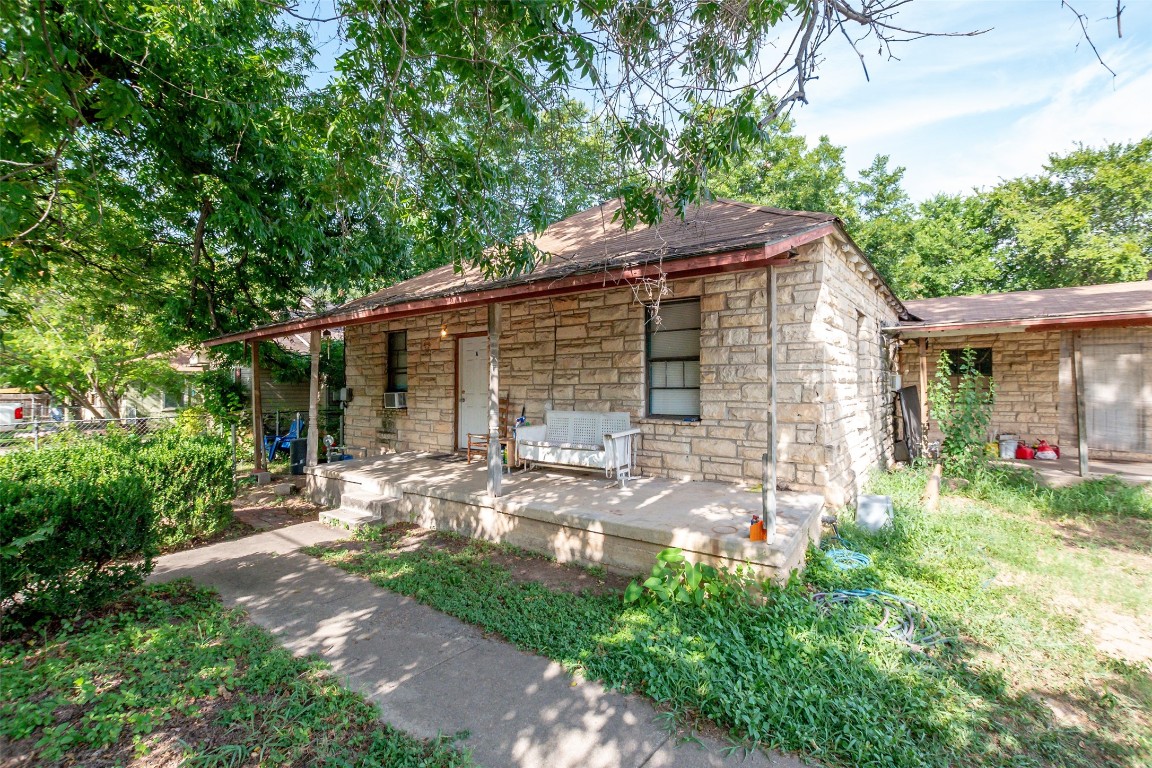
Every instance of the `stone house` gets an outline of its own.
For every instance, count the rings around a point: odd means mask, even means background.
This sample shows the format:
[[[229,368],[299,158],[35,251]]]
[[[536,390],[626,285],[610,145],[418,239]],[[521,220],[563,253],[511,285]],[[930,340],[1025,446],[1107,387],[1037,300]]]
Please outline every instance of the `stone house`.
[[[905,304],[911,316],[889,332],[901,340],[900,370],[905,384],[916,384],[922,393],[934,377],[941,352],[954,355],[967,346],[977,351],[978,367],[996,383],[990,437],[1008,432],[1030,442],[1043,438],[1060,446],[1064,456],[1092,458],[1147,461],[1152,458],[1152,280],[1136,282],[909,301]],[[930,427],[927,438],[939,440],[940,434]],[[932,424],[925,405],[921,420]]]
[[[532,241],[544,256],[534,271],[490,280],[474,269],[457,272],[447,265],[313,317],[213,340],[217,343],[335,327],[345,328],[347,384],[353,394],[345,412],[348,451],[363,458],[390,452],[449,453],[463,448],[468,432],[487,431],[488,365],[490,339],[499,339],[498,390],[512,414],[539,423],[547,410],[625,411],[642,431],[637,462],[643,474],[682,479],[753,484],[763,482],[771,432],[775,432],[776,476],[779,489],[817,492],[834,506],[853,502],[869,472],[891,462],[893,415],[891,340],[882,330],[911,317],[832,214],[790,211],[717,200],[655,226],[624,230],[614,218],[619,205],[612,201],[554,224]]]

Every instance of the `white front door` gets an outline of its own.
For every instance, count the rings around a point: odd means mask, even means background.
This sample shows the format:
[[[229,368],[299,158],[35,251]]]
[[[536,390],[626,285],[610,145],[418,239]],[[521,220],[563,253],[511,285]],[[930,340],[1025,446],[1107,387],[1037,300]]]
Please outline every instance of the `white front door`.
[[[488,346],[486,336],[460,338],[458,344],[458,391],[457,395],[458,441],[458,448],[466,448],[468,434],[488,434]]]

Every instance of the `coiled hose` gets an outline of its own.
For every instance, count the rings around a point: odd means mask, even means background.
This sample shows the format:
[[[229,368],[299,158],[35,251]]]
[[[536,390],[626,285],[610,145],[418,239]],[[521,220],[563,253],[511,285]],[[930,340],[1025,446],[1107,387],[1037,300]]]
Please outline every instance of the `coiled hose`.
[[[953,638],[945,636],[930,617],[914,602],[894,594],[874,589],[840,590],[813,594],[813,600],[828,609],[836,605],[846,605],[858,601],[870,602],[878,606],[882,613],[881,620],[872,629],[907,645],[915,650],[922,651],[941,644],[952,642]]]

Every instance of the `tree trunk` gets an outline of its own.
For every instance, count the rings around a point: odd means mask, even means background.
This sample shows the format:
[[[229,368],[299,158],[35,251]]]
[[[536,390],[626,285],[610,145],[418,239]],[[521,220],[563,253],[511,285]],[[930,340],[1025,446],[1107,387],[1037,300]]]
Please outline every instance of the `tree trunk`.
[[[65,390],[72,399],[73,403],[78,404],[81,408],[98,415],[99,411],[87,396],[77,388],[65,385]]]
[[[95,382],[91,383],[104,407],[107,414],[107,418],[119,420],[121,418],[119,398],[115,396],[115,392],[111,391]]]
[[[208,218],[214,210],[211,200],[206,196],[202,199],[200,210],[195,229],[193,247],[190,270],[191,274],[189,293],[189,313],[194,312],[198,286],[200,282],[198,271],[201,258],[204,252],[204,243],[206,224]]]

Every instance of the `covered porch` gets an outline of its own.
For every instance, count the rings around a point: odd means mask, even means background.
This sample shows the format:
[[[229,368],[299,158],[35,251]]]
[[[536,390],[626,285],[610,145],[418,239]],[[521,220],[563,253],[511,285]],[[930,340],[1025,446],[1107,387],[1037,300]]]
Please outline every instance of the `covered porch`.
[[[315,500],[336,508],[321,517],[330,524],[353,527],[367,523],[415,522],[419,525],[545,553],[562,562],[578,562],[628,574],[645,572],[651,567],[658,552],[667,547],[680,547],[691,560],[733,567],[746,563],[761,577],[785,580],[791,571],[802,567],[808,542],[819,542],[822,495],[778,492],[776,539],[770,543],[751,541],[747,535],[750,517],[763,512],[759,489],[736,484],[682,481],[657,477],[635,478],[624,488],[596,473],[535,470],[504,475],[500,497],[489,494],[487,466],[480,463],[468,465],[456,455],[398,453],[362,460],[308,467],[308,483]]]
[[[1050,487],[1060,488],[1076,484],[1086,479],[1099,479],[1110,476],[1115,476],[1125,483],[1137,485],[1152,484],[1152,461],[1092,458],[1087,464],[1087,473],[1082,475],[1080,462],[1077,457],[1065,455],[1053,461],[1029,460],[1011,460],[1013,465],[1033,470],[1040,482]]]

